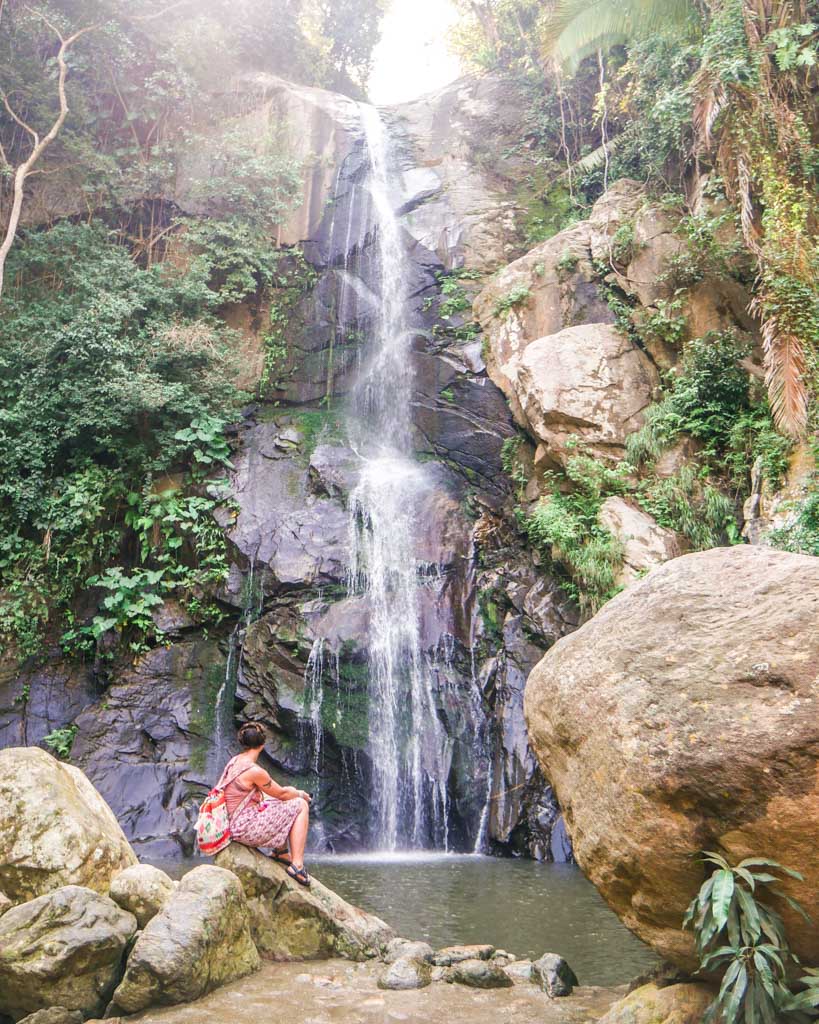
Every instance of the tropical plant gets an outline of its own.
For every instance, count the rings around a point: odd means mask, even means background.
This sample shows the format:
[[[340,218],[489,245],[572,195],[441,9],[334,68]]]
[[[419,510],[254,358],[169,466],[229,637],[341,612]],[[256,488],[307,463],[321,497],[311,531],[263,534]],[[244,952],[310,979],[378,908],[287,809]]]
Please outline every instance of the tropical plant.
[[[661,33],[686,36],[699,24],[699,10],[694,0],[557,0],[545,23],[543,41],[546,52],[568,71],[573,72],[586,57],[600,50],[604,51],[633,40]]]
[[[778,887],[784,876],[802,880],[800,873],[771,860],[758,857],[747,858],[733,867],[719,853],[703,853],[703,861],[714,869],[690,904],[684,918],[684,927],[694,929],[696,950],[701,962],[701,971],[723,971],[719,992],[706,1016],[706,1021],[721,1021],[725,1024],[776,1024],[791,1021],[797,1024],[812,1019],[805,1011],[812,1008],[817,991],[794,995],[788,982],[788,969],[796,960],[789,947],[782,918],[762,898],[772,894],[806,917],[800,905]]]

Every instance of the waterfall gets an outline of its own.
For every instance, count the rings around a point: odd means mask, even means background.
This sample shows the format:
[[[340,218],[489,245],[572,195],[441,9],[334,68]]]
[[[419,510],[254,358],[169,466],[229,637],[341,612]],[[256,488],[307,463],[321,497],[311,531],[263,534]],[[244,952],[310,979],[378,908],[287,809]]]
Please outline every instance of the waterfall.
[[[370,358],[354,390],[349,430],[350,442],[363,459],[360,479],[350,498],[351,592],[366,595],[370,611],[369,648],[369,752],[372,763],[375,841],[387,851],[406,845],[417,848],[431,845],[446,830],[447,798],[443,768],[446,739],[436,711],[430,672],[422,651],[415,532],[420,501],[429,486],[423,467],[413,457],[411,406],[412,382],[411,331],[406,319],[409,267],[390,194],[391,166],[387,133],[379,114],[373,107],[360,107],[370,169],[368,183],[375,225],[376,279],[372,284],[380,299]]]

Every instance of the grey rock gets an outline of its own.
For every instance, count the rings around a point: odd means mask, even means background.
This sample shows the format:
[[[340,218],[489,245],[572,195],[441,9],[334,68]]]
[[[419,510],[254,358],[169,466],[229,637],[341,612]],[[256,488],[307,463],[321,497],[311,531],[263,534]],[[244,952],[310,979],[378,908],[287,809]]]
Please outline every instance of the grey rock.
[[[140,864],[126,869],[113,879],[109,892],[110,897],[121,907],[135,916],[141,930],[160,911],[174,890],[174,884],[165,872],[146,864]]]
[[[428,943],[421,941],[414,941],[401,938],[395,938],[386,948],[385,963],[392,963],[401,958],[410,958],[432,963],[434,955],[434,950]]]
[[[70,1010],[60,1006],[56,1006],[37,1011],[22,1019],[18,1024],[83,1024],[84,1016],[82,1012],[77,1010]]]
[[[484,959],[466,959],[455,963],[450,969],[447,980],[470,987],[486,989],[512,987],[513,981],[503,969],[493,961]]]
[[[12,901],[0,890],[0,916],[2,916],[6,911],[10,909],[13,905]]]
[[[580,983],[565,959],[556,954],[546,953],[532,964],[532,977],[550,998],[570,996],[573,988]]]
[[[191,640],[154,648],[118,672],[114,683],[106,689],[104,704],[91,704],[76,720],[78,730],[72,750],[72,759],[81,766],[114,812],[131,844],[144,856],[168,858],[193,854],[193,826],[199,805],[224,765],[216,763],[211,712],[224,678],[226,659],[216,640]]]
[[[86,887],[69,885],[15,907],[0,918],[0,1013],[18,1018],[49,1007],[61,1007],[82,1012],[84,1016],[101,1015],[122,973],[122,956],[137,927],[135,918],[108,898]]]
[[[188,873],[165,905],[140,934],[129,957],[124,976],[113,997],[111,1009],[133,1014],[153,1005],[171,1005],[192,1001],[220,986],[245,976],[260,967],[259,956],[250,934],[248,907],[240,881],[230,872],[214,866],[199,866]]]
[[[518,960],[502,965],[505,972],[516,984],[533,983],[533,966],[531,960]]]
[[[408,956],[402,956],[390,963],[378,978],[378,987],[382,989],[395,990],[409,990],[427,987],[431,982],[431,970],[428,962],[419,958]]]
[[[474,944],[472,945],[459,945],[442,948],[434,954],[433,963],[438,966],[448,967],[461,962],[474,959],[481,960],[489,960],[496,948],[487,944]]]

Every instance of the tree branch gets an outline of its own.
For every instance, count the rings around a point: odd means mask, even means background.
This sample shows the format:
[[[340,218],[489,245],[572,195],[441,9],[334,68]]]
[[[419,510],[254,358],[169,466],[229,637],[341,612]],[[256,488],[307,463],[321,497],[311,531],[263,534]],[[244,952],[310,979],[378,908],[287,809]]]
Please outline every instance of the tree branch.
[[[65,85],[68,72],[66,54],[72,45],[84,35],[99,27],[97,24],[84,27],[65,38],[43,13],[26,6],[26,10],[43,21],[54,33],[60,41],[60,47],[57,54],[58,76],[57,88],[59,103],[59,113],[48,131],[42,138],[15,114],[9,104],[5,94],[2,95],[4,105],[13,119],[31,135],[35,143],[27,159],[17,166],[14,177],[13,199],[5,234],[0,249],[0,297],[2,297],[5,261],[15,239],[21,215],[26,181],[37,162],[59,133],[69,113],[69,109]]]

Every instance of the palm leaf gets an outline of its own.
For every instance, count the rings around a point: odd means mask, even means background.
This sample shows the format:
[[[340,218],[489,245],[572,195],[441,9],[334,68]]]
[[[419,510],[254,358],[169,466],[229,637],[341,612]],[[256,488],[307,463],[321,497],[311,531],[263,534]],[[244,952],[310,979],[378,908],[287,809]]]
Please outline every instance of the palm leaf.
[[[801,437],[807,424],[809,400],[807,385],[807,364],[801,339],[791,331],[781,330],[776,315],[769,315],[763,324],[762,332],[766,381],[772,414],[777,427],[785,433],[793,437]],[[751,310],[758,315],[762,310],[762,303],[755,299]]]
[[[545,23],[543,40],[546,53],[567,69],[574,70],[584,57],[598,50],[605,50],[633,39],[664,32],[673,35],[685,35],[695,20],[696,10],[692,0],[556,0],[553,11]]]

